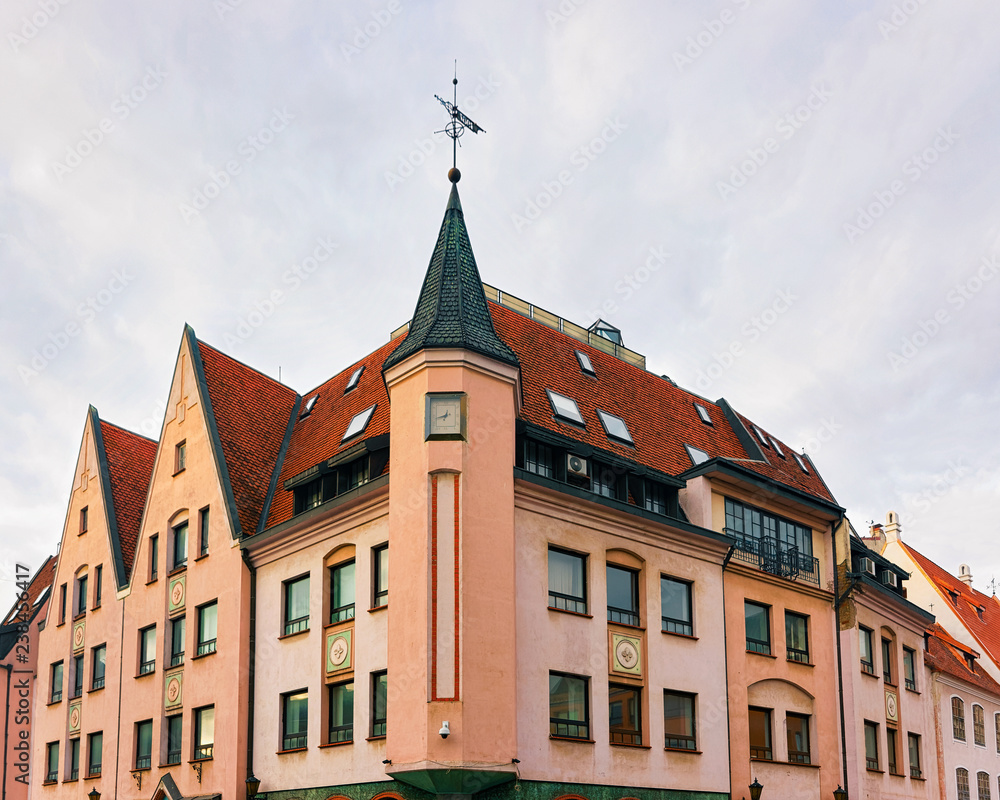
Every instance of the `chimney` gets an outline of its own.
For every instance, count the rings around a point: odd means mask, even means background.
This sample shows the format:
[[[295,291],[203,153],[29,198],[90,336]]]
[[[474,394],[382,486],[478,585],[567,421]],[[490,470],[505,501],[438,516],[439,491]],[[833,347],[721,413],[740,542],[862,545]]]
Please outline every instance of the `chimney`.
[[[902,528],[900,523],[898,514],[893,511],[888,511],[884,531],[885,538],[887,543],[901,541],[902,537]]]
[[[961,564],[959,567],[958,579],[964,583],[971,589],[972,588],[973,578],[969,564]]]

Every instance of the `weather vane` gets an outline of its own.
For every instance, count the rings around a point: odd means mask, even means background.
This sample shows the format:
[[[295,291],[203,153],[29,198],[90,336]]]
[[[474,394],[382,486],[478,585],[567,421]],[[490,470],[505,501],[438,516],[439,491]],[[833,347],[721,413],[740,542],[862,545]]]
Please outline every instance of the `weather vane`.
[[[451,116],[451,120],[442,131],[436,131],[435,133],[446,133],[453,141],[453,167],[449,174],[449,179],[456,184],[462,175],[457,168],[457,148],[460,144],[459,140],[467,128],[474,133],[485,132],[480,126],[459,110],[457,103],[457,59],[455,65],[455,74],[453,80],[453,102],[450,103],[437,95],[434,96],[446,109]]]

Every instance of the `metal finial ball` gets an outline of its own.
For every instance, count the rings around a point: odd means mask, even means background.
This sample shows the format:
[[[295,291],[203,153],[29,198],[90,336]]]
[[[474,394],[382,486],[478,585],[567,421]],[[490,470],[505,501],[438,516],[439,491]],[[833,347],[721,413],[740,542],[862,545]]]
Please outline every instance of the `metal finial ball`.
[[[453,184],[457,184],[461,178],[461,174],[460,170],[456,168],[451,168],[448,173],[448,178]]]
[[[455,78],[453,78],[453,85],[457,85],[458,82],[457,77]]]

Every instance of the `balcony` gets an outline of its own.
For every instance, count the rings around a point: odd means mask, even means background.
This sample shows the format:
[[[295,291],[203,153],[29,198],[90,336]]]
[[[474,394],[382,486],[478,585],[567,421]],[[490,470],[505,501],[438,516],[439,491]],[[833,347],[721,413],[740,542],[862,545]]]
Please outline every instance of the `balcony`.
[[[745,536],[727,527],[723,532],[735,538],[735,547],[732,558],[754,566],[765,572],[790,580],[798,580],[819,587],[819,562],[817,558],[801,554],[797,547],[784,545],[772,539],[757,539]]]

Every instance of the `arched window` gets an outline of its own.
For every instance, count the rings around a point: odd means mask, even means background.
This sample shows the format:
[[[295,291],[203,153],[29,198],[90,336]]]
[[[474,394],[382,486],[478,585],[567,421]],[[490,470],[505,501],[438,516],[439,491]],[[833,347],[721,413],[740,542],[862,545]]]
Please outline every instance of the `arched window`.
[[[977,704],[973,706],[974,736],[974,744],[985,747],[986,743],[985,734],[985,723],[984,708]]]
[[[958,800],[971,800],[969,784],[969,773],[967,769],[963,768],[956,769],[957,793]]]
[[[978,800],[990,800],[990,775],[986,772],[979,772],[977,775]]]
[[[965,727],[964,704],[961,698],[954,696],[951,698],[952,706],[953,738],[959,741],[966,741]]]

